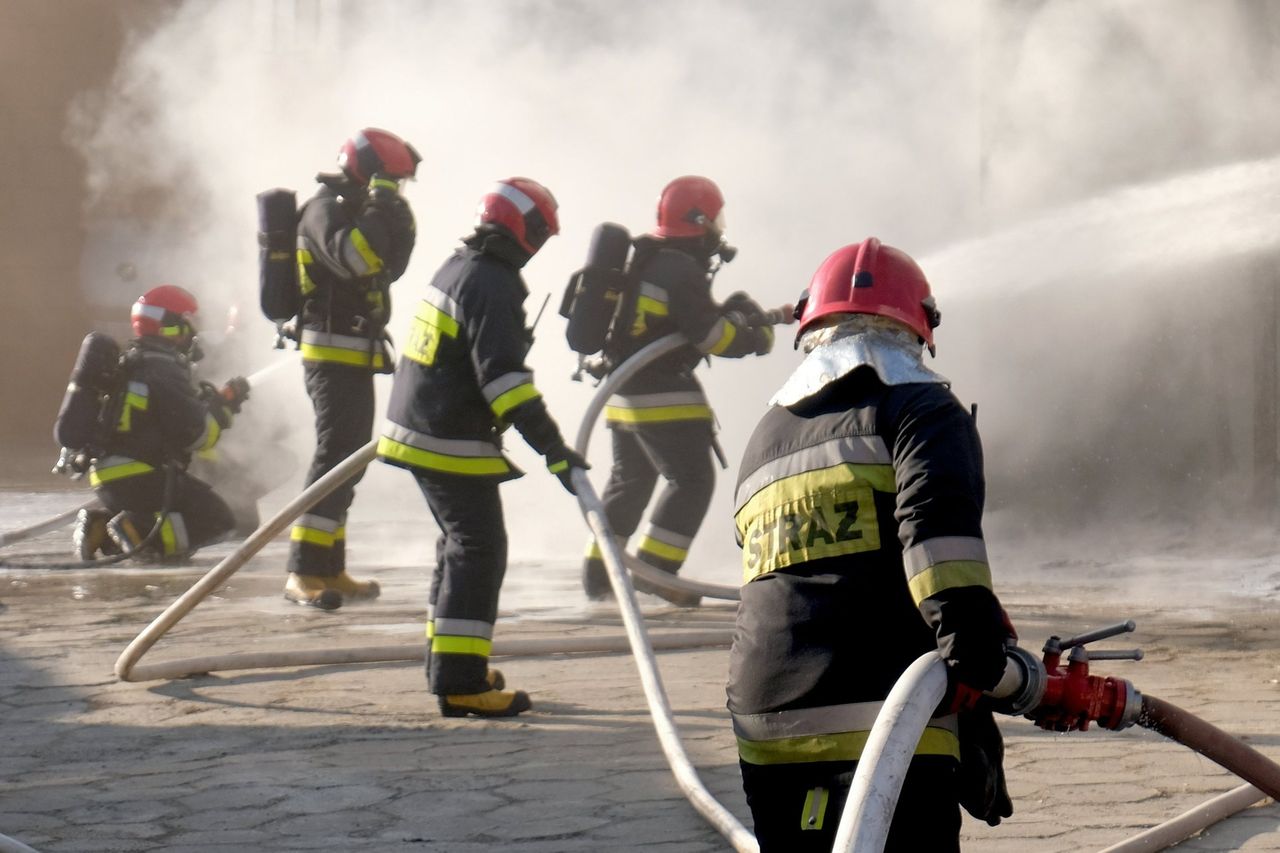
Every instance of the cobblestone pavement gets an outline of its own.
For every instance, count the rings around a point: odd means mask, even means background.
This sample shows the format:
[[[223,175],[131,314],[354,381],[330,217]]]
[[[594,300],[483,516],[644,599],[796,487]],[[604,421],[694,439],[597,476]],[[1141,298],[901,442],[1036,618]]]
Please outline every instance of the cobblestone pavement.
[[[178,570],[0,571],[0,831],[41,851],[522,851],[715,851],[728,846],[683,800],[658,748],[634,666],[624,655],[519,657],[498,662],[511,684],[531,691],[534,711],[508,722],[443,719],[427,694],[419,666],[407,663],[228,672],[174,681],[122,684],[111,674],[115,658],[141,629],[226,551],[225,546],[200,557],[200,565]],[[1139,631],[1109,646],[1142,645],[1145,661],[1096,664],[1094,670],[1132,679],[1139,689],[1191,710],[1280,759],[1280,659],[1274,654],[1276,623],[1269,603],[1256,598],[1199,599],[1173,608],[1123,589],[1098,590],[1093,600],[1044,606],[1061,566],[1001,587],[1028,649],[1036,649],[1049,633],[1067,634],[1132,617]],[[1004,719],[1014,817],[995,829],[965,818],[966,851],[1077,851],[1102,849],[1240,783],[1215,765],[1145,730],[1048,734],[1019,719]],[[145,662],[223,652],[415,643],[420,637],[425,582],[420,570],[394,567],[374,573],[385,583],[381,601],[332,613],[305,610],[280,599],[282,546],[273,545],[155,645]],[[724,702],[725,650],[660,653],[663,677],[689,755],[712,793],[749,826]],[[497,636],[502,639],[622,632],[612,607],[580,605],[573,565],[516,564],[512,567]],[[1179,850],[1280,850],[1280,807],[1267,804],[1221,824]],[[652,629],[725,627],[733,620],[728,602],[682,612],[645,598]],[[528,607],[527,585],[544,584],[567,604]]]

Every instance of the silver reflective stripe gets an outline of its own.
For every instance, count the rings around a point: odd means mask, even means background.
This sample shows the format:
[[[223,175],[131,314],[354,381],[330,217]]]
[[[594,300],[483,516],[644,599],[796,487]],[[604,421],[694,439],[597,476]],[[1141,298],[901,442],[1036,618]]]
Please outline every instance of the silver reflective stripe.
[[[742,508],[757,492],[776,481],[809,471],[825,469],[842,463],[861,464],[892,464],[892,457],[882,437],[873,435],[840,437],[791,453],[760,466],[743,480],[735,494],[735,511]]]
[[[130,381],[128,384],[128,392],[143,397],[149,397],[149,388],[146,383],[134,381]]]
[[[883,703],[879,701],[872,701],[751,715],[731,714],[735,733],[738,737],[752,741],[764,741],[871,730]],[[953,714],[929,719],[928,727],[957,732],[957,717]]]
[[[486,384],[481,390],[487,402],[491,404],[501,395],[521,385],[531,383],[534,375],[530,372],[512,372],[503,375]]]
[[[872,701],[749,715],[732,714],[734,731],[737,736],[751,741],[763,741],[853,731],[866,731],[871,729],[883,703],[879,701]]]
[[[988,563],[984,539],[976,537],[953,537],[936,537],[917,543],[904,551],[903,558],[908,577],[913,577],[932,566],[948,561],[972,561]]]
[[[535,207],[535,202],[527,195],[516,187],[503,183],[498,183],[491,193],[502,196],[515,204],[522,215],[526,214]]]
[[[459,309],[455,300],[434,286],[428,284],[423,300],[456,320],[459,316]]]
[[[607,405],[620,408],[636,409],[684,405],[706,405],[708,401],[703,392],[699,391],[691,392],[670,392],[630,396],[614,395],[607,400]]]
[[[174,536],[174,541],[175,553],[183,553],[187,551],[190,543],[185,521],[181,513],[169,513],[168,517]]]
[[[646,536],[665,544],[681,549],[690,549],[693,539],[692,537],[676,533],[672,531],[650,524],[646,532]]]
[[[331,534],[335,533],[341,525],[339,521],[331,519],[318,515],[308,513],[302,515],[296,519],[294,526],[316,530]]]
[[[139,461],[133,458],[121,455],[111,455],[94,460],[93,467],[99,470],[112,467],[119,465],[130,464]]]
[[[315,330],[303,329],[301,342],[305,344],[330,347],[368,352],[370,345],[369,338],[323,332]]]
[[[165,310],[163,307],[156,305],[135,303],[131,312],[131,317],[143,317],[157,321],[163,321]]]
[[[442,635],[476,637],[486,639],[492,639],[494,624],[479,620],[446,618],[435,618],[433,622],[435,635]]]
[[[669,303],[669,296],[667,290],[660,286],[647,282],[641,282],[639,292],[640,296],[649,298],[662,303]]]
[[[708,352],[720,342],[726,333],[726,328],[728,321],[721,316],[711,328],[703,340],[696,345],[697,349],[702,352]]]
[[[389,421],[383,435],[392,440],[415,448],[454,457],[501,457],[500,449],[490,442],[479,440],[455,439],[443,439],[417,432]]]

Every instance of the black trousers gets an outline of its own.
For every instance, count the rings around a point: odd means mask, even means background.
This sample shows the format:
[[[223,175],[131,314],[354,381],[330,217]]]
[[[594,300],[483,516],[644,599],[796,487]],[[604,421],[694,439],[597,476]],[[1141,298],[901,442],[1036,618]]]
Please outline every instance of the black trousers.
[[[679,570],[708,509],[714,489],[715,471],[712,455],[713,431],[708,421],[676,421],[642,425],[634,430],[616,428],[612,430],[613,465],[601,499],[611,528],[618,537],[628,538],[635,533],[661,475],[665,484],[650,514],[649,525],[636,550],[637,556],[649,564],[671,573]],[[593,554],[587,557],[586,572],[606,583],[603,562]]]
[[[761,853],[830,853],[857,762],[820,762],[800,764],[756,765],[740,761],[746,798],[752,813]],[[961,820],[956,791],[954,758],[942,756],[918,756],[913,760],[906,775],[885,848],[886,853],[958,853]]]
[[[222,539],[235,525],[234,517],[228,505],[204,482],[182,471],[175,470],[168,516],[164,528],[148,550],[168,557],[189,555],[199,548]],[[124,512],[136,514],[135,525],[141,535],[147,535],[154,525],[156,516],[164,507],[165,473],[162,468],[151,472],[110,481],[95,490],[99,500],[113,514]]]
[[[507,539],[497,478],[426,474],[415,471],[416,480],[442,533],[437,541],[437,560],[430,593],[426,673],[430,690],[436,694],[478,693],[488,689],[485,679],[499,595],[507,564]]]
[[[306,388],[315,412],[316,448],[305,482],[309,486],[372,440],[375,406],[373,374],[368,368],[321,362],[307,362],[304,367]],[[355,487],[363,475],[363,470],[329,494],[299,519],[292,529],[288,571],[309,575],[334,576],[345,571],[345,523],[347,512],[354,498]]]

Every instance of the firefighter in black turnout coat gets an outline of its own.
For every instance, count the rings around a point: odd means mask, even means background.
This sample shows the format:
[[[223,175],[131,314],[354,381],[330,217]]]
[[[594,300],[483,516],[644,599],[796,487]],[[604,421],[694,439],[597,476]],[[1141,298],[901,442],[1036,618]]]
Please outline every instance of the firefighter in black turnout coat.
[[[421,158],[411,146],[387,131],[366,128],[342,145],[337,159],[343,173],[318,175],[321,187],[300,210],[297,231],[298,282],[302,300],[300,339],[306,387],[315,411],[316,450],[305,482],[309,486],[371,440],[375,413],[373,374],[391,372],[384,330],[391,313],[389,286],[405,272],[415,241],[414,217],[400,192],[402,182],[413,177]],[[332,610],[347,602],[377,598],[380,589],[375,581],[352,579],[345,567],[345,520],[360,474],[328,494],[293,525],[285,596],[298,603]]]
[[[671,575],[679,571],[708,508],[714,489],[714,415],[693,369],[707,356],[733,358],[770,352],[775,334],[769,325],[750,325],[748,314],[759,313],[759,306],[739,292],[721,305],[711,297],[711,279],[720,260],[729,260],[736,251],[723,242],[723,198],[717,185],[705,177],[684,176],[669,182],[658,199],[656,230],[637,239],[627,275],[632,278],[630,303],[622,305],[605,349],[608,363],[616,367],[649,343],[677,331],[692,343],[654,361],[626,382],[607,403],[604,415],[612,433],[613,465],[601,499],[612,531],[625,540],[636,531],[661,475],[666,484],[651,513],[649,524],[636,550],[640,560]],[[599,546],[591,540],[583,567],[583,587],[591,599],[612,595]],[[658,592],[678,604],[697,605],[697,595]],[[636,589],[659,592],[639,580]]]
[[[799,309],[799,340],[808,356],[773,399],[745,449],[735,496],[737,533],[743,549],[744,578],[727,689],[747,798],[762,851],[830,850],[865,737],[893,683],[918,656],[936,647],[948,666],[951,688],[916,748],[891,827],[887,851],[958,851],[959,804],[990,823],[1012,813],[999,769],[999,735],[988,711],[971,709],[975,698],[998,682],[1005,666],[1004,643],[1013,632],[992,587],[981,525],[984,496],[983,460],[973,418],[921,358],[939,318],[924,275],[909,256],[872,238],[834,252],[818,270]],[[970,762],[967,745],[974,734],[987,738],[976,747],[988,761]]]
[[[498,484],[522,475],[503,455],[500,433],[512,424],[570,491],[572,468],[587,468],[585,461],[566,445],[524,362],[531,342],[522,305],[527,293],[520,270],[558,229],[557,204],[547,189],[528,178],[512,178],[500,182],[481,200],[475,231],[437,272],[416,312],[410,335],[396,369],[385,434],[379,439],[378,452],[383,461],[411,470],[440,529],[427,626],[426,672],[431,691],[437,695],[442,712],[449,716],[511,717],[532,706],[526,692],[507,690],[500,672],[487,668],[499,595],[508,549]]]
[[[133,304],[131,322],[135,335],[120,361],[119,388],[107,409],[115,423],[105,424],[105,437],[89,468],[90,482],[105,510],[87,508],[79,513],[72,539],[81,560],[93,559],[99,550],[108,555],[122,552],[150,562],[175,562],[227,535],[235,521],[226,503],[204,482],[185,472],[192,453],[212,449],[248,395],[248,383],[242,378],[231,379],[221,391],[206,383],[197,384],[192,375],[192,365],[199,357],[194,317],[198,309],[197,301],[186,289],[164,284],[148,291]]]

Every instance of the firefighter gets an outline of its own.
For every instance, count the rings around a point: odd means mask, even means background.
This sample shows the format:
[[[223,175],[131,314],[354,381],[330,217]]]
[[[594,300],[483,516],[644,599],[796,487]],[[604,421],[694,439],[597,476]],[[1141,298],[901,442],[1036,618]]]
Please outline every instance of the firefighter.
[[[544,403],[525,360],[532,339],[522,305],[528,293],[520,271],[558,229],[557,203],[549,191],[533,180],[518,177],[501,181],[480,200],[475,230],[437,272],[418,307],[409,337],[396,369],[384,435],[379,439],[378,454],[386,462],[411,470],[440,529],[427,626],[426,675],[445,716],[510,717],[532,707],[525,691],[507,690],[500,672],[487,668],[500,588],[506,569],[507,543],[498,484],[522,475],[502,453],[501,432],[512,424],[572,493],[571,470],[588,468],[583,458],[567,446]]]
[[[891,827],[887,851],[958,851],[959,805],[993,824],[1012,813],[1000,770],[1001,743],[989,710],[971,709],[977,696],[997,683],[1005,666],[1005,643],[1013,631],[994,592],[982,531],[984,488],[982,452],[973,419],[951,392],[946,380],[923,363],[922,347],[933,353],[933,330],[941,319],[922,271],[907,254],[871,238],[832,253],[819,268],[796,311],[805,359],[773,399],[744,452],[735,497],[735,526],[742,549],[744,576],[727,688],[745,790],[762,851],[830,851],[860,752],[882,701],[905,669],[919,656],[936,647],[947,664],[951,688],[916,748]]]
[[[605,405],[606,424],[612,431],[613,465],[601,499],[612,531],[624,541],[637,530],[660,475],[665,482],[638,547],[638,559],[671,575],[679,571],[708,508],[716,479],[711,453],[716,450],[714,416],[693,369],[708,355],[730,358],[768,354],[775,339],[770,325],[750,325],[750,315],[763,313],[745,294],[735,294],[721,306],[711,295],[712,279],[721,262],[731,259],[736,251],[724,242],[724,200],[717,184],[702,176],[682,176],[670,182],[658,197],[656,230],[637,238],[627,275],[633,278],[632,295],[621,308],[605,348],[606,364],[616,367],[652,341],[680,331],[691,343],[651,363],[625,382]],[[592,539],[583,565],[583,585],[588,598],[601,599],[612,595],[599,546]],[[697,595],[661,591],[637,579],[636,588],[656,593],[681,606],[697,606]]]
[[[233,378],[220,390],[192,378],[192,364],[200,358],[194,318],[199,306],[194,296],[180,287],[163,284],[144,293],[132,306],[131,323],[135,336],[121,358],[122,384],[114,405],[109,407],[115,423],[106,426],[104,441],[89,466],[90,481],[104,509],[82,509],[78,515],[72,539],[79,559],[92,560],[99,551],[107,555],[123,553],[148,562],[177,562],[228,534],[235,522],[227,504],[205,483],[185,472],[192,453],[212,449],[248,395],[248,383],[242,378]]]
[[[315,410],[316,450],[305,483],[309,486],[371,440],[375,413],[374,374],[392,371],[384,332],[391,310],[389,286],[405,272],[415,241],[414,217],[401,192],[403,182],[414,177],[420,158],[412,146],[388,131],[366,127],[344,143],[337,156],[341,174],[318,174],[319,190],[300,209],[297,230],[297,260],[302,301],[300,342],[307,391]],[[345,571],[345,519],[361,474],[357,474],[315,505],[293,525],[285,597],[300,604],[335,610],[345,602],[372,600],[381,592],[375,580],[356,580]]]

